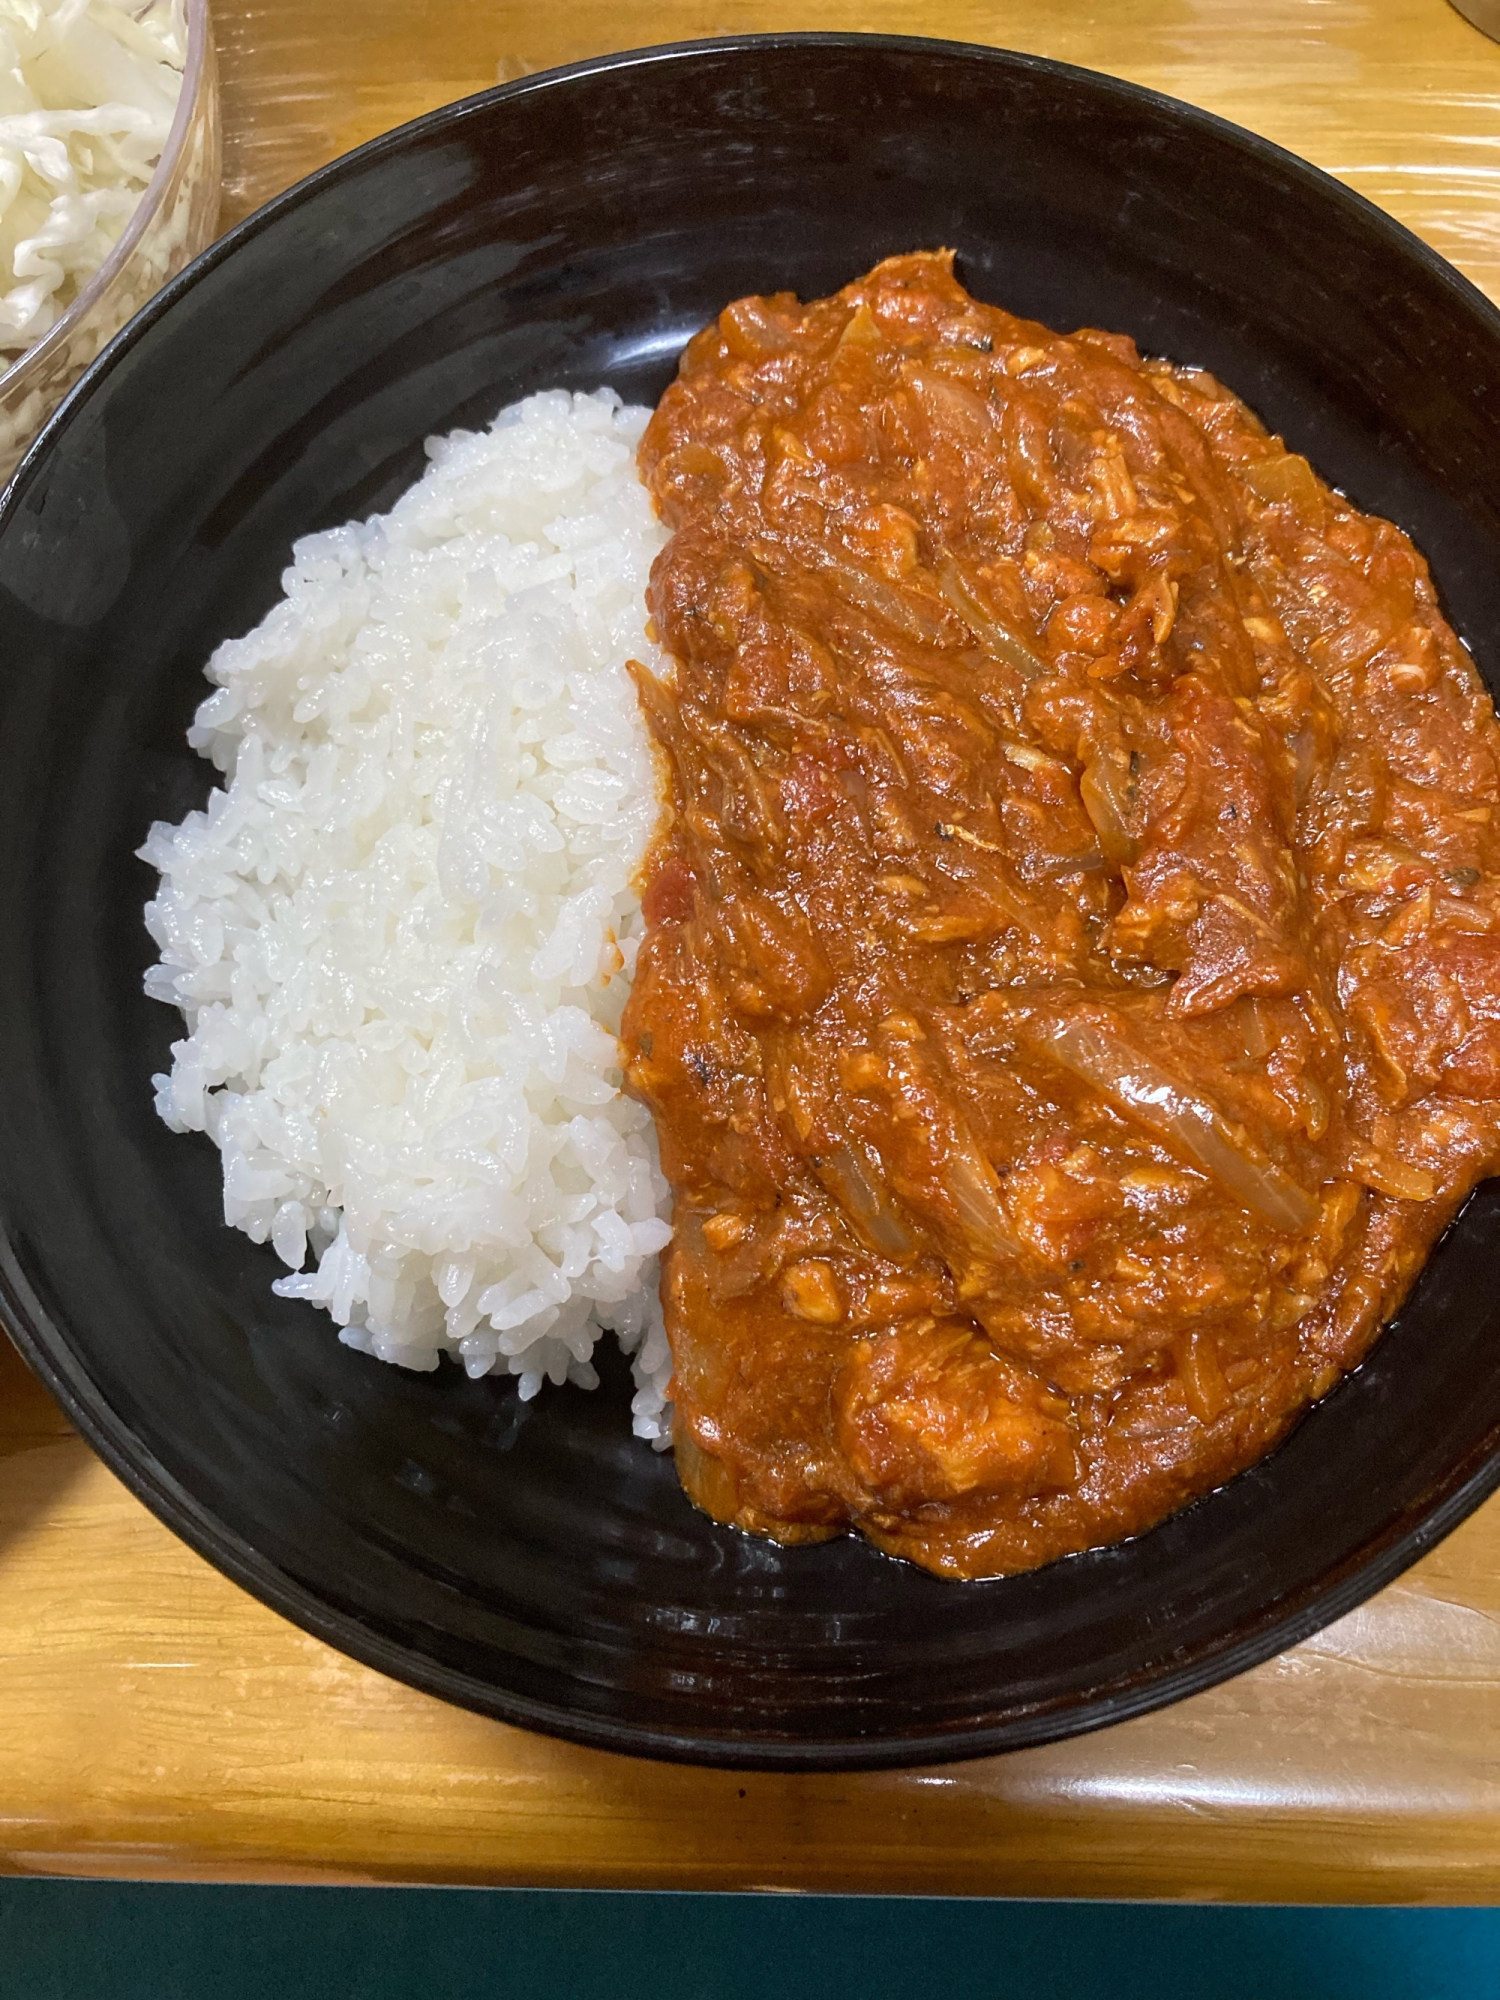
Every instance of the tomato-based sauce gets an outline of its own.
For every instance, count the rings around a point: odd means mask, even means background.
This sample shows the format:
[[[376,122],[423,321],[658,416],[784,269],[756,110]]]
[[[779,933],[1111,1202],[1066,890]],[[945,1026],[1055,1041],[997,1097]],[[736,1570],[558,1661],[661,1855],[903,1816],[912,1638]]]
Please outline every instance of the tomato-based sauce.
[[[654,567],[649,604],[676,678],[638,677],[670,801],[644,894],[648,927],[623,1028],[629,1080],[654,1113],[677,1222],[664,1273],[679,1470],[689,1493],[716,1518],[791,1542],[857,1529],[881,1547],[958,1578],[1002,1574],[1137,1531],[1255,1460],[1363,1354],[1464,1195],[1500,1161],[1500,728],[1408,538],[1339,498],[1211,376],[1139,357],[1128,338],[1086,330],[1066,337],[971,299],[942,254],[894,258],[835,297],[804,306],[788,295],[738,301],[691,343],[642,443],[641,467],[673,538]]]

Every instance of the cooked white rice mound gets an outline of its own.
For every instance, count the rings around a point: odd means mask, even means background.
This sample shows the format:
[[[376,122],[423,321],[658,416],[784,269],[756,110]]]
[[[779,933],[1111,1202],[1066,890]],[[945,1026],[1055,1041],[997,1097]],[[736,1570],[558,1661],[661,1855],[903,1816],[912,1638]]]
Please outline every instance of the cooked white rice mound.
[[[326,1308],[347,1344],[408,1367],[430,1370],[447,1351],[473,1375],[508,1369],[528,1398],[547,1380],[594,1386],[591,1349],[607,1327],[634,1358],[636,1433],[663,1437],[669,1357],[656,1293],[656,1257],[671,1233],[648,1112],[622,1094],[616,1033],[643,922],[633,884],[658,812],[654,767],[625,661],[664,665],[643,631],[648,566],[664,539],[633,464],[647,414],[613,396],[547,392],[505,410],[487,432],[429,440],[430,469],[387,515],[299,541],[278,604],[254,632],[219,647],[189,741],[226,775],[204,811],[153,829],[141,853],[163,876],[145,919],[162,952],[146,990],[182,1009],[190,1031],[156,1085],[159,1114],[176,1131],[205,1130],[222,1151],[225,1217],[292,1267],[274,1289]]]

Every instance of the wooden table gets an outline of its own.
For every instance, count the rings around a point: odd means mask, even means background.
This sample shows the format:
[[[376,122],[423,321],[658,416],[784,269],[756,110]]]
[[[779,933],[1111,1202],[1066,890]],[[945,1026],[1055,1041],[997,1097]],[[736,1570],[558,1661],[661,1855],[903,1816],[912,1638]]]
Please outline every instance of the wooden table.
[[[446,1707],[344,1659],[239,1592],[158,1524],[92,1456],[0,1338],[0,1870],[238,1879],[910,1891],[1289,1900],[1500,1901],[1500,1502],[1494,1502],[1399,1583],[1309,1643],[1229,1685],[1096,1737],[972,1765],[869,1776],[751,1777],[656,1766],[557,1744]],[[1113,71],[1207,106],[1302,152],[1381,203],[1500,297],[1500,52],[1439,0],[928,0],[825,0],[802,8],[688,0],[217,0],[226,120],[226,222],[333,155],[418,112],[501,79],[616,47],[740,30],[821,27],[916,31],[1020,47]]]

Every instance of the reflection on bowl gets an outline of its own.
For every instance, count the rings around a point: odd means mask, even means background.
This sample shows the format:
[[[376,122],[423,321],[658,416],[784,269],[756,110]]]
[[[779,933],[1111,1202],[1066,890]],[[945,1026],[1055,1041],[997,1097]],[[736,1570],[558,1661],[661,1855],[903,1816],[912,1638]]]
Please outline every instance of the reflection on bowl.
[[[97,354],[154,293],[209,242],[216,231],[220,186],[220,142],[216,67],[208,0],[187,0],[188,41],[182,86],[170,133],[154,172],[127,225],[104,263],[46,333],[0,376],[0,481],[7,480],[44,421]]]

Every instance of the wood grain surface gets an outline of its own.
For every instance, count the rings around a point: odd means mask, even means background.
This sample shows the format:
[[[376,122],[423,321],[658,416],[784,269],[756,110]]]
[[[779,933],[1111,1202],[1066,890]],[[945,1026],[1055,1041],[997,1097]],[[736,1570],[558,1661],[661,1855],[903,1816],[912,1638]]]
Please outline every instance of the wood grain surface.
[[[1500,1505],[1492,1504],[1372,1603],[1272,1664],[1172,1709],[1069,1744],[941,1770],[798,1778],[694,1772],[586,1751],[490,1723],[410,1691],[329,1651],[235,1588],[162,1528],[93,1457],[0,1339],[0,1871],[255,1880],[426,1880],[547,1885],[814,1889],[1289,1900],[1500,1901]],[[226,224],[323,161],[407,117],[498,80],[614,48],[744,30],[816,28],[917,32],[1019,47],[1114,72],[1194,101],[1292,147],[1380,203],[1500,297],[1500,52],[1439,0],[996,0],[864,0],[792,7],[668,0],[361,0],[217,0],[226,128]]]

